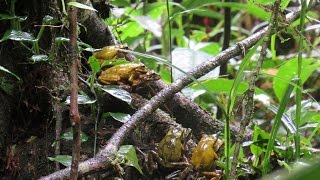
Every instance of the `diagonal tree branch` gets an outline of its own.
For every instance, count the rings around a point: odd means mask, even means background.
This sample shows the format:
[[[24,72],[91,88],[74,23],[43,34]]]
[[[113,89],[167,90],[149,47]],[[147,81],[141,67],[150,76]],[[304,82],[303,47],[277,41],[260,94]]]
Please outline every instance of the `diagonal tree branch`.
[[[187,77],[189,76],[184,75],[176,81],[166,88],[164,89],[151,99],[148,104],[145,105],[136,112],[127,123],[123,124],[113,136],[109,140],[108,144],[99,151],[96,157],[90,159],[80,163],[79,168],[79,175],[103,169],[109,166],[111,161],[114,157],[114,155],[117,151],[119,147],[124,141],[127,135],[131,134],[135,128],[139,125],[153,112],[167,100],[173,97],[175,93],[179,92],[183,88],[193,81]],[[199,78],[204,75],[211,71],[220,65],[227,62],[231,58],[241,53],[243,48],[247,49],[253,46],[267,31],[267,27],[247,38],[241,41],[235,45],[221,52],[221,53],[202,64],[201,64],[190,71],[189,74],[195,77],[195,78]],[[61,170],[42,178],[43,179],[57,179],[66,178],[70,171],[70,167],[65,169]],[[294,20],[299,16],[300,11],[296,11],[287,15],[287,22],[290,23]]]

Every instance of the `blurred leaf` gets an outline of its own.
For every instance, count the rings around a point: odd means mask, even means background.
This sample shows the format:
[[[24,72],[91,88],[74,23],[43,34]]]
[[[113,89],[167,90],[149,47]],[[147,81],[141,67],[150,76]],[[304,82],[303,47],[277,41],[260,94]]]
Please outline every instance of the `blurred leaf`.
[[[83,9],[94,11],[98,11],[92,7],[89,6],[81,3],[75,2],[68,2],[67,4],[70,6],[74,6],[78,8]]]
[[[220,78],[216,79],[211,79],[204,81],[202,81],[202,84],[210,90],[211,92],[216,93],[223,93],[227,94],[229,93],[231,89],[233,84],[233,80],[231,80],[223,78]],[[240,95],[244,93],[248,88],[249,87],[248,83],[244,82],[240,82],[239,86],[236,92],[235,91],[236,95]],[[199,90],[203,88],[200,85],[196,84],[195,84],[191,86],[192,89]],[[258,88],[256,88],[256,94],[264,94],[266,93],[262,90]]]
[[[100,64],[99,62],[94,56],[90,56],[88,62],[90,65],[91,69],[93,72],[93,74],[95,74],[99,72],[101,67],[100,68]]]
[[[90,99],[91,98],[86,95],[84,95],[78,94],[78,104],[92,104],[96,102],[95,98],[94,100]],[[65,104],[70,105],[70,96],[67,96],[65,103]]]
[[[2,66],[0,66],[0,71],[2,71],[12,75],[13,76],[17,79],[20,80],[20,78],[16,75],[4,67]]]
[[[297,67],[298,63],[297,58],[293,58],[279,68],[277,75],[274,78],[273,88],[276,95],[280,102],[285,92],[286,87],[287,87],[291,80],[292,79],[296,76],[297,72]],[[316,59],[308,59],[304,59],[303,58],[302,63],[301,82],[303,83],[306,81],[313,71],[317,69],[320,65],[320,63],[315,60]]]
[[[276,179],[279,180],[304,180],[302,179],[309,180],[315,180],[319,178],[320,177],[320,173],[319,168],[320,170],[320,164],[319,157],[315,158],[311,159],[313,160],[302,160],[296,161],[293,165],[293,166],[292,170],[288,172],[288,170],[284,169],[280,171],[276,171],[273,173],[267,176],[265,176],[261,179],[264,180]]]
[[[48,157],[49,160],[58,162],[62,164],[67,167],[71,166],[71,164],[72,156],[66,155],[59,155],[55,157]]]
[[[154,36],[160,38],[162,34],[162,31],[160,23],[154,20],[147,16],[139,16],[135,17],[132,17],[134,20],[140,24],[140,26],[149,31],[153,33]]]
[[[49,15],[46,15],[43,19],[43,24],[50,25],[56,24],[60,22],[62,22],[57,19]]]
[[[35,40],[34,36],[31,34],[26,32],[15,30],[7,30],[4,35],[0,41],[1,42],[2,42],[9,39],[12,40],[17,41],[21,41],[34,42]]]
[[[41,54],[37,55],[32,55],[32,57],[30,58],[33,62],[34,63],[46,61],[48,61],[48,59],[49,59],[47,55]]]
[[[289,4],[291,0],[282,0],[280,4],[281,10],[282,11],[286,10],[285,9]]]
[[[130,7],[131,3],[130,5],[130,1],[126,0],[118,0],[114,1],[110,1],[111,4],[117,6],[119,6]]]
[[[172,52],[172,64],[177,67],[178,67],[184,71],[187,72],[196,66],[208,60],[212,56],[206,53],[188,48],[175,48]],[[220,76],[219,75],[219,68],[217,68],[199,79],[206,79],[216,77]],[[172,75],[174,80],[177,80],[183,73],[178,70],[174,68],[173,69]]]
[[[62,140],[63,139],[69,141],[73,140],[73,133],[72,129],[69,129],[68,131],[61,135]],[[81,132],[80,134],[80,138],[81,142],[86,142],[88,139],[88,137],[85,133]]]
[[[119,31],[123,33],[120,34],[121,38],[121,39],[125,40],[126,38],[131,37],[136,37],[143,33],[144,33],[144,29],[136,22],[130,22],[126,24],[119,27]]]
[[[285,112],[284,114],[283,112],[283,116],[282,114],[281,120],[283,124],[292,134],[296,133],[297,130],[293,122],[293,121],[289,115]],[[278,108],[276,107],[277,106],[271,105],[267,108],[270,109],[273,113],[277,114],[278,110]]]
[[[254,154],[258,160],[260,155],[261,155],[267,144],[267,141],[270,137],[270,135],[266,132],[264,130],[260,129],[258,125],[255,125],[254,128],[253,141],[250,145],[250,149],[252,154]],[[256,166],[257,164],[258,166],[258,162],[254,162]]]
[[[117,153],[117,156],[125,160],[125,163],[126,165],[135,167],[142,175],[143,173],[139,165],[138,160],[135,149],[132,145],[124,145],[120,147]]]
[[[122,89],[119,86],[109,85],[107,86],[102,87],[102,90],[117,98],[118,99],[123,100],[121,101],[127,102],[130,106],[132,99],[130,93]]]
[[[219,43],[210,43],[210,44],[200,49],[202,51],[207,53],[211,55],[218,55],[216,54],[220,53],[220,51],[221,45],[220,47]]]
[[[131,115],[129,114],[124,113],[120,113],[106,112],[108,113],[103,113],[103,117],[107,117],[110,116],[114,119],[122,123],[126,123],[129,119],[130,121]]]
[[[110,60],[107,60],[101,65],[102,67],[107,66],[113,66],[123,64],[130,63],[130,62],[124,59],[114,59]]]
[[[20,19],[19,20],[19,21],[23,21],[27,19],[27,16],[22,16],[24,17],[20,16],[14,16],[7,14],[0,14],[0,21],[3,20]]]
[[[70,39],[65,37],[56,37],[55,40],[55,42],[59,43],[64,42],[69,42]]]

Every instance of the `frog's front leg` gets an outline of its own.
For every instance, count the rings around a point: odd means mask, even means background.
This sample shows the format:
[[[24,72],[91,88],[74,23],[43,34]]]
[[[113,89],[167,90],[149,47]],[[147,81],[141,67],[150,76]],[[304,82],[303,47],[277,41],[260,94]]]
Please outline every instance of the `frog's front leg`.
[[[167,168],[173,168],[182,169],[188,166],[190,166],[190,164],[187,159],[187,158],[183,156],[182,161],[176,162],[170,162],[165,160],[161,158],[157,152],[153,151],[151,151],[151,153],[152,155],[161,166]]]

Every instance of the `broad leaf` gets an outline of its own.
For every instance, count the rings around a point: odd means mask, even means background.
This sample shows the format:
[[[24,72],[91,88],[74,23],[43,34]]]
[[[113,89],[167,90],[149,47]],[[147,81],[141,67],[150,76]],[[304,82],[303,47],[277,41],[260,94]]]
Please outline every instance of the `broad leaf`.
[[[89,98],[87,95],[83,95],[79,94],[78,97],[78,104],[92,104],[96,102],[95,98],[94,100]],[[69,95],[66,99],[65,104],[70,105],[70,97]]]
[[[61,138],[65,140],[69,141],[73,140],[73,133],[72,129],[69,129],[68,131],[61,135]],[[81,132],[80,134],[80,138],[81,142],[86,142],[88,139],[88,137],[85,133]]]
[[[130,93],[122,89],[119,86],[110,85],[102,87],[102,90],[117,98],[118,99],[119,99],[123,101],[129,103],[127,104],[131,104],[132,99]]]
[[[0,41],[1,42],[2,42],[9,39],[12,40],[17,41],[21,41],[34,42],[35,40],[34,36],[31,34],[26,32],[15,30],[7,30],[4,35]]]
[[[279,69],[277,74],[274,78],[273,88],[276,95],[279,101],[281,101],[287,87],[291,80],[292,79],[296,76],[297,72],[297,67],[298,63],[297,58],[295,58],[290,60],[282,66]],[[313,71],[317,69],[320,65],[319,61],[317,63],[315,59],[304,59],[303,58],[302,63],[301,82],[303,83],[306,81]]]
[[[66,155],[59,155],[55,157],[48,157],[49,160],[58,162],[62,164],[67,167],[71,166],[71,164],[72,156]]]
[[[220,78],[216,79],[210,79],[202,82],[203,85],[208,88],[211,92],[216,93],[221,93],[228,94],[230,91],[234,82],[235,81],[223,78]],[[235,93],[236,95],[240,95],[244,93],[248,88],[249,87],[248,83],[244,82],[240,82],[240,83]],[[202,87],[200,85],[196,84],[190,87],[193,89],[198,90],[202,89]],[[256,93],[259,94],[264,94],[266,93],[262,90],[258,88],[256,88]]]
[[[135,167],[142,175],[143,173],[139,165],[137,155],[135,149],[132,145],[124,145],[120,147],[117,153],[117,156],[125,160],[125,163],[126,165]]]
[[[155,20],[150,18],[151,17],[145,16],[136,16],[138,17],[133,17],[134,20],[140,24],[140,26],[149,31],[153,33],[155,37],[156,37],[160,38],[162,34],[162,31],[160,23]]]
[[[123,113],[119,113],[107,112],[109,113],[104,113],[104,115],[102,116],[109,115],[114,119],[120,122],[125,123],[129,120],[130,120],[131,116],[130,114]]]

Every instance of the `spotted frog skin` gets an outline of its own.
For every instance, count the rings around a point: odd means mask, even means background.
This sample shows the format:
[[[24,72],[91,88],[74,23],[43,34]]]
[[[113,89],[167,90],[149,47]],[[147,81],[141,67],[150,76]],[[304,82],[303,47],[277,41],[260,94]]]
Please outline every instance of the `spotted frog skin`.
[[[159,80],[160,76],[154,72],[145,67],[144,64],[140,63],[125,63],[127,64],[122,64],[113,66],[103,71],[102,72],[98,78],[98,79],[101,83],[106,85],[115,84],[125,84],[135,86],[137,86],[145,82],[150,81]]]
[[[197,146],[193,151],[191,159],[191,164],[197,169],[201,169],[211,171],[215,166],[215,161],[219,158],[217,154],[217,152],[223,144],[223,141],[222,141],[213,135],[203,135]]]

